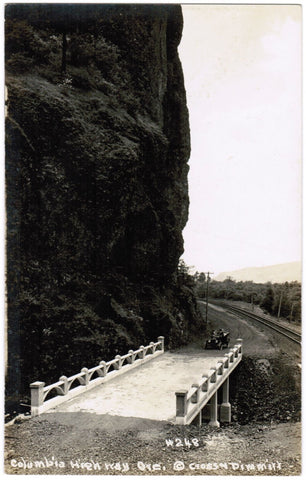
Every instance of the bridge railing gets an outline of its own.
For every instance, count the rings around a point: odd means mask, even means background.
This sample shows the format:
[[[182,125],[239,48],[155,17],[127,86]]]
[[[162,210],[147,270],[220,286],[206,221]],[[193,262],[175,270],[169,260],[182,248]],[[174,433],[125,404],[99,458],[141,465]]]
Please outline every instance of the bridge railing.
[[[81,393],[109,380],[114,377],[138,366],[164,353],[164,337],[160,336],[157,342],[152,342],[146,346],[141,346],[136,350],[131,350],[123,356],[117,355],[114,359],[107,362],[101,361],[97,366],[90,368],[84,368],[78,373],[69,377],[61,376],[58,381],[46,387],[44,382],[37,381],[30,384],[31,394],[31,412],[32,416],[36,416],[53,407],[68,400]],[[53,398],[47,399],[50,393],[57,395]]]
[[[241,360],[242,356],[242,340],[238,339],[236,345],[230,349],[229,353],[225,354],[223,359],[219,360],[214,368],[212,368],[206,373],[202,377],[198,382],[193,384],[189,390],[183,390],[176,392],[176,418],[175,423],[180,424],[189,424],[199,413],[213,395],[236,367]]]

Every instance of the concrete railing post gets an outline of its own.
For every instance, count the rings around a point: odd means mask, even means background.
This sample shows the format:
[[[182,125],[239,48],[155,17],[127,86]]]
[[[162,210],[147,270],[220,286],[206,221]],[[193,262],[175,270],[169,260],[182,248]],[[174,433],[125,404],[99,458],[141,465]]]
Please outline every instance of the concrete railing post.
[[[159,342],[161,342],[161,350],[164,351],[164,336],[159,336],[158,339]]]
[[[62,386],[63,392],[64,393],[62,394],[67,395],[68,391],[68,378],[65,376],[61,376],[59,379],[59,381],[63,382],[63,388]]]
[[[185,417],[187,413],[187,395],[188,391],[186,390],[182,390],[177,392],[176,393],[176,416],[179,417]]]
[[[82,367],[81,373],[85,374],[84,375],[84,385],[88,385],[89,383],[89,377],[88,368],[84,367],[83,369]]]
[[[39,407],[43,405],[44,398],[44,393],[43,391],[45,384],[44,382],[37,381],[30,384],[31,394],[31,412],[32,416],[39,415]]]

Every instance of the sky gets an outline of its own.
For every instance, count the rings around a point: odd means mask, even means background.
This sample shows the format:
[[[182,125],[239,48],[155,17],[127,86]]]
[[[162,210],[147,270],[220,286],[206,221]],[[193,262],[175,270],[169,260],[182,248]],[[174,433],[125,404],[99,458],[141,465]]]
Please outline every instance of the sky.
[[[302,12],[298,5],[202,5],[183,5],[184,27],[179,53],[183,68],[189,113],[191,137],[191,150],[189,178],[189,220],[183,232],[185,251],[182,257],[188,265],[199,271],[211,271],[215,274],[247,267],[257,267],[301,260],[301,190],[302,134],[301,123],[302,113],[301,34]]]

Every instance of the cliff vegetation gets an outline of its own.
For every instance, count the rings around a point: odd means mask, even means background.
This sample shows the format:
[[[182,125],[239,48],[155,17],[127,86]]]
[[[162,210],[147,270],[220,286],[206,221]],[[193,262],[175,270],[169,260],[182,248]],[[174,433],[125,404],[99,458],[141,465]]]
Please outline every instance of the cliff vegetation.
[[[187,342],[191,334],[199,328],[200,320],[192,290],[184,271],[177,266],[183,251],[182,231],[188,218],[187,163],[190,151],[188,115],[182,70],[177,51],[183,25],[181,8],[177,5],[11,4],[6,7],[6,83],[8,90],[6,129],[7,261],[8,344],[7,400],[12,403],[28,396],[30,382],[40,380],[51,383],[61,375],[71,375],[84,366],[89,367],[164,335],[168,346],[174,347]]]

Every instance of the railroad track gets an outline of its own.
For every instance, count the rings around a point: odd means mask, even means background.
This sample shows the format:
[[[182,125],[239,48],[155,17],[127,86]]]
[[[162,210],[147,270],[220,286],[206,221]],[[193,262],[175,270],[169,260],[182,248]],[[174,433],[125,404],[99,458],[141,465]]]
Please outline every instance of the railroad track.
[[[258,322],[272,329],[290,340],[295,343],[301,345],[301,335],[292,329],[279,324],[278,322],[273,320],[269,320],[253,313],[245,310],[241,308],[232,306],[222,302],[222,304],[220,301],[220,305],[228,310],[239,314],[244,317],[249,318]]]

